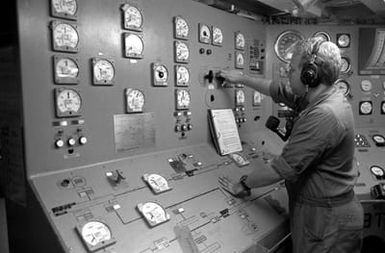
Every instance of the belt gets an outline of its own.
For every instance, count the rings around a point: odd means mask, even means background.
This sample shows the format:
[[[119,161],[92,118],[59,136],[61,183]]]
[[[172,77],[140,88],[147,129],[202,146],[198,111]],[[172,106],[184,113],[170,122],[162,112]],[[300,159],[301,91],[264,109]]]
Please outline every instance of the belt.
[[[331,197],[317,198],[299,196],[296,200],[295,202],[297,203],[301,203],[306,204],[311,206],[324,207],[334,207],[343,205],[348,203],[352,201],[355,195],[353,190],[351,190],[347,192],[336,196]]]

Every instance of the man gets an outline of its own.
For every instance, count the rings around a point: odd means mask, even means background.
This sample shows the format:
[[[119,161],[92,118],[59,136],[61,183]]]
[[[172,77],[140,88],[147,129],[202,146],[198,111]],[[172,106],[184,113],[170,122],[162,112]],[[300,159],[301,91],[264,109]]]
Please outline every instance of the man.
[[[271,96],[275,102],[282,102],[300,114],[294,123],[291,135],[279,156],[275,157],[263,168],[256,168],[251,174],[242,176],[239,182],[235,182],[226,177],[220,177],[218,181],[223,188],[236,196],[241,196],[252,188],[269,185],[284,179],[288,193],[289,199],[290,222],[294,253],[341,252],[351,253],[360,252],[362,239],[363,217],[363,210],[361,205],[354,195],[353,188],[358,176],[357,168],[353,166],[354,152],[354,126],[352,109],[347,100],[339,90],[333,85],[339,75],[341,58],[339,48],[333,42],[324,42],[318,38],[312,38],[298,42],[295,46],[288,71],[289,87],[269,80],[247,76],[238,71],[220,71],[217,75],[223,78],[225,83],[241,83],[262,93]]]

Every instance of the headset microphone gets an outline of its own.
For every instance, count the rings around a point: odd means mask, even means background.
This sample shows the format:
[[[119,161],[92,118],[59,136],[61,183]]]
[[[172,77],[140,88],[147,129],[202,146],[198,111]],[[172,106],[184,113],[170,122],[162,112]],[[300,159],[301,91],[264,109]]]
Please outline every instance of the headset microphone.
[[[287,119],[286,126],[286,132],[279,128],[280,121],[277,117],[273,116],[269,116],[265,124],[266,128],[270,129],[271,130],[277,134],[283,141],[286,141],[289,137],[290,136],[293,123],[291,120]]]

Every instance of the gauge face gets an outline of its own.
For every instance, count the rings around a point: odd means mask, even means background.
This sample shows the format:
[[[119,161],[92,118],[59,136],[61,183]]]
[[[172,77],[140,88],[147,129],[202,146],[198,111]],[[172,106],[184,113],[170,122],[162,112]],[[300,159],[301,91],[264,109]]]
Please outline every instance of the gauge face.
[[[340,69],[341,73],[348,73],[350,71],[351,67],[350,61],[349,59],[345,57],[341,57],[341,64]]]
[[[370,169],[371,172],[374,176],[379,177],[383,177],[385,174],[384,170],[381,167],[377,166],[371,166]]]
[[[211,41],[211,32],[209,26],[208,26],[205,24],[199,24],[199,42],[209,44]]]
[[[238,68],[244,68],[245,60],[243,52],[236,51],[235,54],[235,67]]]
[[[177,89],[176,92],[176,109],[179,110],[188,109],[190,105],[191,99],[191,97],[189,91],[185,89]]]
[[[369,80],[362,80],[360,86],[362,91],[367,92],[371,91],[372,89],[372,82]]]
[[[237,90],[235,90],[235,103],[238,107],[238,105],[243,105],[245,102],[245,94],[243,90],[239,89]]]
[[[75,0],[51,0],[52,12],[53,16],[66,17],[70,18],[71,17],[75,17],[77,10],[77,1]]]
[[[125,33],[125,57],[130,58],[143,58],[144,44],[144,43],[142,39],[139,35],[132,33]]]
[[[217,46],[221,46],[223,43],[223,33],[221,29],[217,27],[213,26],[212,29],[212,44]]]
[[[385,114],[385,101],[382,101],[381,104],[381,114]]]
[[[155,193],[159,193],[170,190],[171,189],[168,184],[167,180],[163,177],[157,174],[147,174],[143,175],[143,177],[144,179]]]
[[[376,134],[372,136],[373,141],[374,141],[377,146],[385,146],[385,140],[384,136],[379,134]]]
[[[78,116],[80,113],[81,108],[82,104],[82,100],[80,95],[76,90],[67,88],[58,88],[60,89],[55,89],[56,99],[56,116],[59,117],[67,117]]]
[[[175,44],[175,61],[177,62],[184,63],[189,61],[189,49],[186,43],[178,41],[176,41]]]
[[[261,103],[262,99],[262,95],[261,93],[257,91],[253,91],[253,106],[259,106]]]
[[[297,31],[293,30],[289,30],[280,34],[277,39],[274,45],[274,49],[276,54],[278,58],[284,62],[289,63],[292,57],[293,52],[295,44],[299,41],[304,39],[303,35]]]
[[[111,232],[108,226],[101,222],[97,221],[91,221],[87,223],[81,228],[81,235],[83,240],[88,244],[92,246],[95,246],[105,241],[109,241],[112,237]]]
[[[174,18],[174,34],[175,38],[182,39],[187,39],[189,34],[189,26],[186,20],[183,18],[179,16],[178,16]]]
[[[77,60],[67,57],[55,57],[55,70],[54,68],[55,82],[58,83],[78,83],[79,71]]]
[[[145,98],[143,92],[137,89],[127,88],[125,94],[126,92],[126,106],[127,106],[126,110],[128,113],[139,112],[143,112],[143,108],[145,104]]]
[[[189,71],[187,67],[181,65],[177,65],[176,68],[176,72],[175,70],[176,76],[176,85],[179,86],[188,86],[189,84],[190,75]]]
[[[373,109],[373,105],[371,101],[361,101],[359,104],[359,113],[362,115],[369,115],[371,114]]]
[[[312,37],[316,37],[320,38],[323,41],[330,41],[331,39],[329,34],[325,32],[320,32],[322,31],[314,33]]]
[[[349,95],[350,93],[350,86],[348,82],[344,80],[340,79],[336,81],[335,85],[344,95],[345,96]]]
[[[170,217],[166,212],[164,208],[158,204],[153,202],[147,202],[143,204],[138,204],[138,208],[149,224],[150,226],[154,226],[162,223],[170,219]]]
[[[235,49],[244,50],[245,48],[245,39],[244,35],[240,32],[236,32],[235,35]]]
[[[113,84],[113,82],[115,74],[115,70],[113,65],[111,61],[104,59],[93,59],[93,65],[94,63],[93,70],[93,74],[94,84]]]
[[[79,40],[78,33],[75,27],[77,27],[66,23],[62,23],[54,21],[53,22],[53,49],[59,51],[67,51],[74,52],[78,50],[78,46]]]
[[[168,71],[166,67],[164,65],[156,63],[153,63],[153,85],[156,86],[166,86],[168,85],[167,80],[168,82]]]
[[[143,20],[143,16],[140,10],[136,7],[128,4],[124,4],[122,7],[123,13],[123,26],[125,29],[141,31],[142,30]]]
[[[346,48],[350,46],[351,40],[350,34],[337,34],[337,43],[338,47],[342,48]]]

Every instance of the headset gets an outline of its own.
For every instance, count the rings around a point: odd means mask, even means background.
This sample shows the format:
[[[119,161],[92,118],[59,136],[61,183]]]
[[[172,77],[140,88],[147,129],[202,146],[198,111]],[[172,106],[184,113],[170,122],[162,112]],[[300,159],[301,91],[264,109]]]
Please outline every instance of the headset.
[[[303,65],[301,73],[301,80],[304,85],[307,85],[312,88],[318,86],[320,82],[319,67],[316,61],[317,56],[319,49],[321,45],[324,41],[323,40],[319,40],[314,44],[313,49],[311,53],[311,56],[310,61],[305,62]]]

